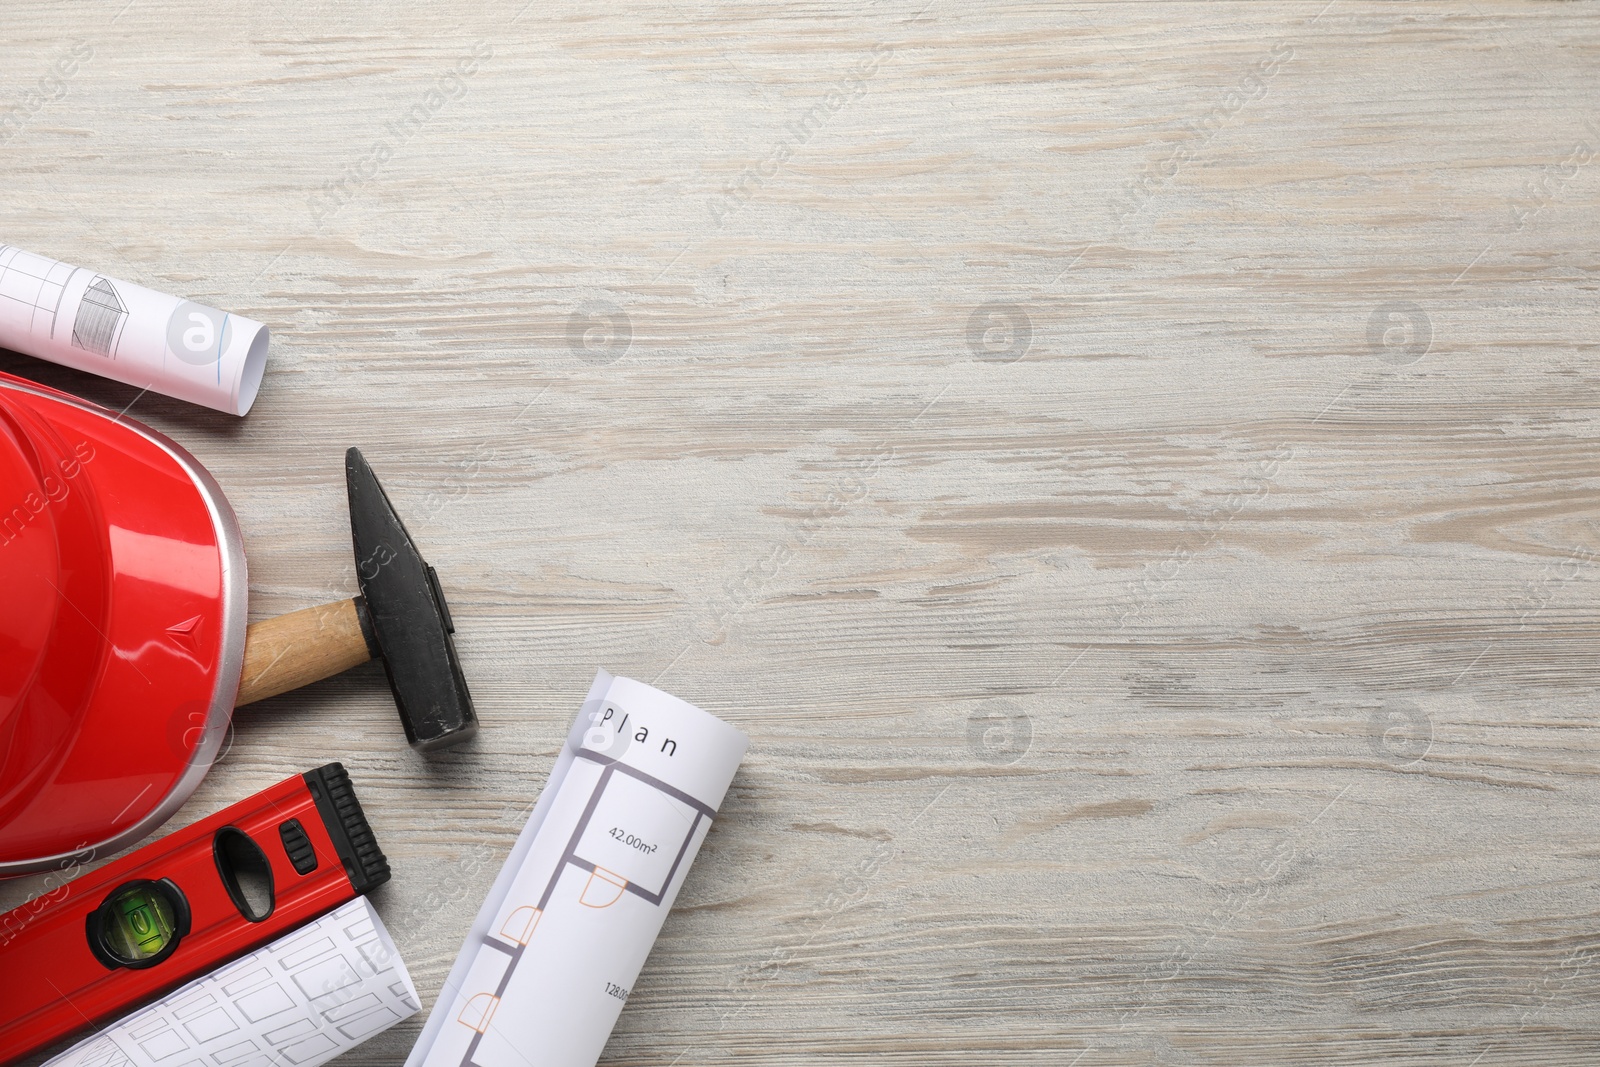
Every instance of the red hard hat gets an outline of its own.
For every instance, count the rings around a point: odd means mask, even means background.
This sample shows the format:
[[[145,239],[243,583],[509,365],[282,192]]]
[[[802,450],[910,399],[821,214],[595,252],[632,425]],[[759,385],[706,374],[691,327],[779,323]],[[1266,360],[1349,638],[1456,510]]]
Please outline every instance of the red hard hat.
[[[0,877],[55,868],[106,856],[146,835],[173,814],[199,783],[220,748],[236,697],[242,663],[246,620],[246,567],[237,520],[217,484],[189,452],[138,422],[54,390],[0,372]]]

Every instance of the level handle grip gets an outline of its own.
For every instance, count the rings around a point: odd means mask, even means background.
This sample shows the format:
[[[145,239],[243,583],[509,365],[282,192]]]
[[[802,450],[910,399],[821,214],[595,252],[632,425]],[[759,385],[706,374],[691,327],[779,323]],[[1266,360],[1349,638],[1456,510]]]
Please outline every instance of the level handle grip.
[[[308,608],[251,624],[247,630],[243,667],[236,706],[249,704],[337,675],[374,657],[366,628],[363,624],[364,607],[360,597]]]

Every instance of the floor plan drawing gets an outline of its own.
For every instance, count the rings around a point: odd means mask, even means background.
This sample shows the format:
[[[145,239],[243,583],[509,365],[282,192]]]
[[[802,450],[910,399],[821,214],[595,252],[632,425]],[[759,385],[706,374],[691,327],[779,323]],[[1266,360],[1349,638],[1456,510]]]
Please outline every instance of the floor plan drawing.
[[[657,909],[697,834],[715,813],[711,808],[685,793],[653,777],[602,755],[582,750],[576,755],[600,768],[581,815],[535,904],[516,904],[498,927],[481,942],[507,957],[494,990],[476,993],[457,1014],[457,1022],[474,1031],[459,1062],[460,1067],[489,1067],[473,1060],[500,1004],[534,938],[540,922],[560,889],[564,897],[556,902],[556,908],[613,908],[628,894]],[[660,840],[649,840],[623,827],[642,827],[652,823]],[[640,818],[645,811],[657,818]]]
[[[601,672],[535,807],[471,931],[407,1065],[412,1067],[594,1067],[717,812],[748,743],[744,735],[720,720],[657,689]]]

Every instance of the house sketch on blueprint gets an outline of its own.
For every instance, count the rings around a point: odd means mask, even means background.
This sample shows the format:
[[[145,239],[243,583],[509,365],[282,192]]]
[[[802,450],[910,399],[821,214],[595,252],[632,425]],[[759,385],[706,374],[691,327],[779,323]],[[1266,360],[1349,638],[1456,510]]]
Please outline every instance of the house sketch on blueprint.
[[[95,278],[86,291],[80,303],[73,327],[72,343],[76,347],[105,356],[111,356],[128,313],[125,305],[108,279],[101,276]]]

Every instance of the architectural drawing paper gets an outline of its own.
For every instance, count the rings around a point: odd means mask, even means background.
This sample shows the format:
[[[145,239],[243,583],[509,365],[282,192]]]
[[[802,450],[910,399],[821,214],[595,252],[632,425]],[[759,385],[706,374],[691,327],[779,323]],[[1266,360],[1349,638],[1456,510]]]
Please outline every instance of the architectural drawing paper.
[[[406,1067],[594,1067],[748,745],[746,735],[700,709],[650,686],[600,671],[553,772],[479,914]]]
[[[387,932],[366,897],[359,897],[236,961],[191,982],[49,1060],[42,1067],[316,1067],[420,1010],[415,988]]]
[[[270,333],[262,323],[0,244],[0,346],[232,414],[244,415],[254,402],[264,370]]]

